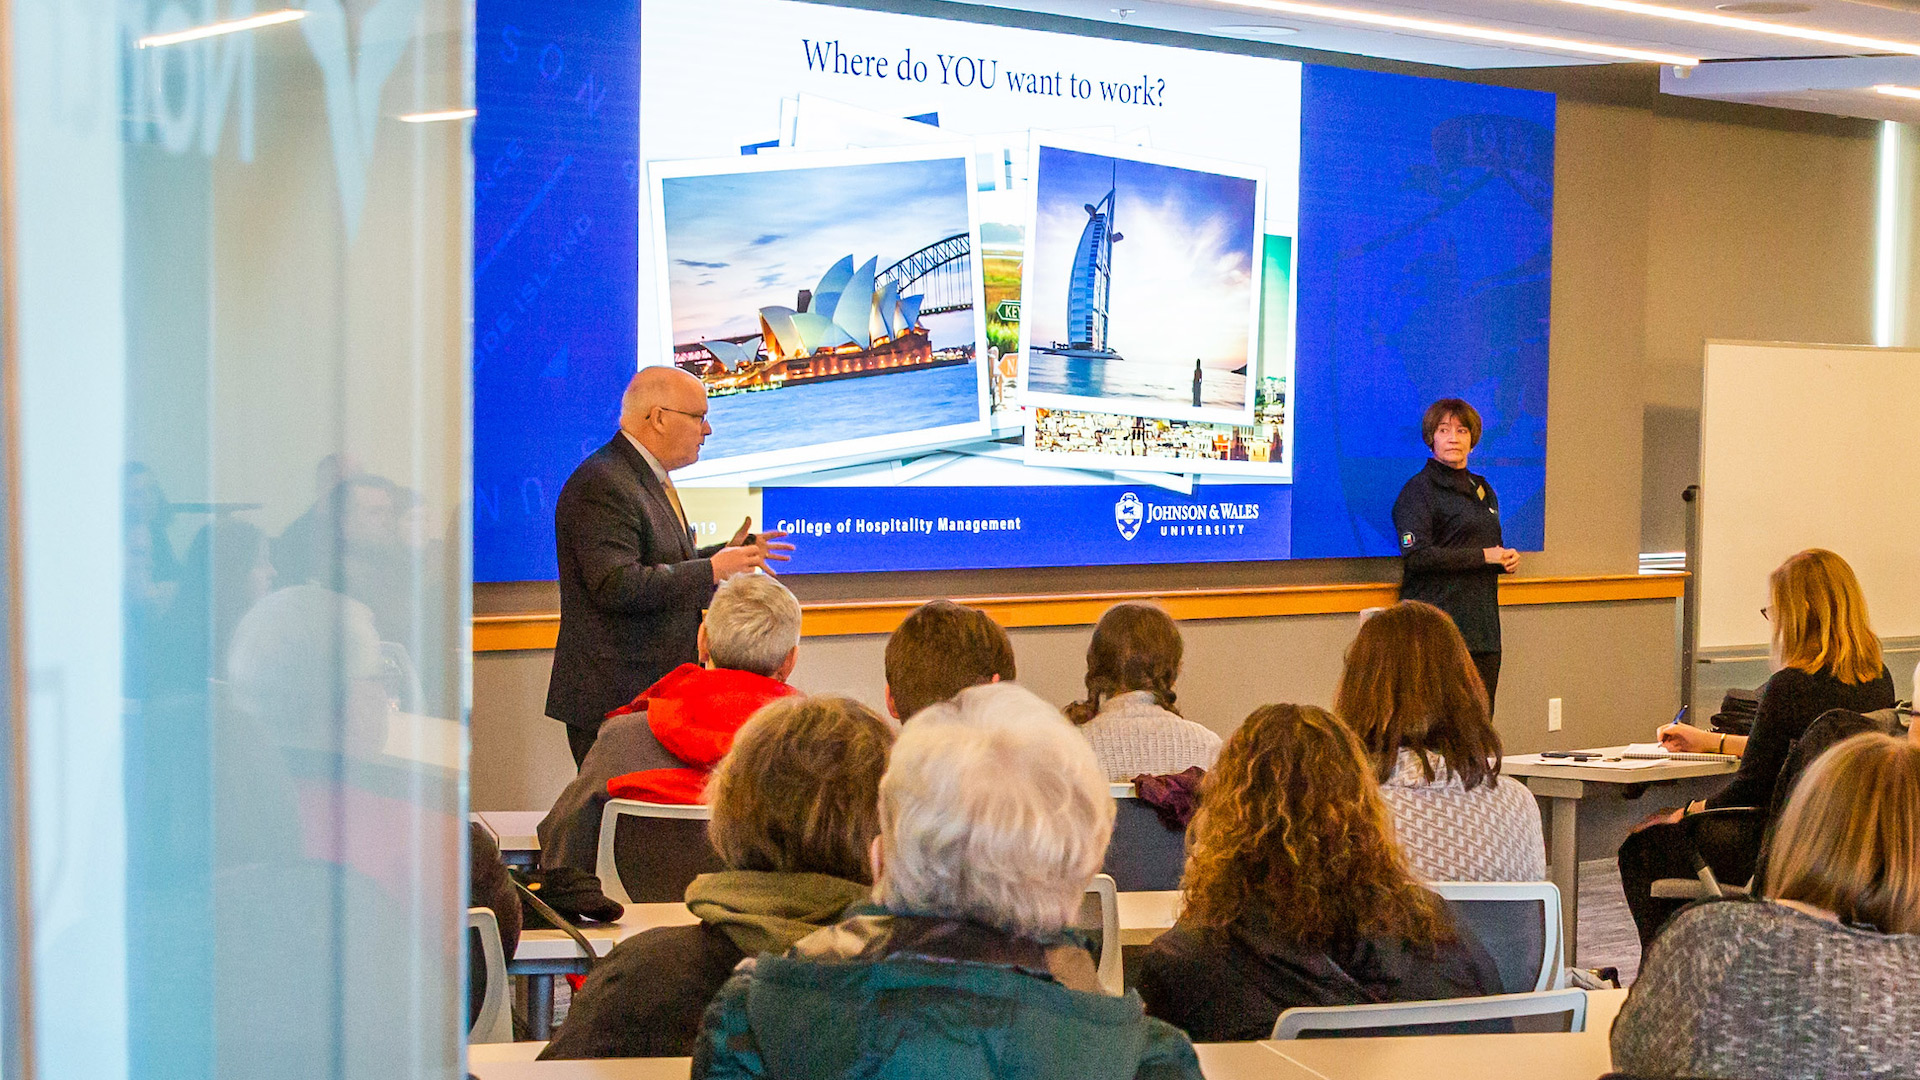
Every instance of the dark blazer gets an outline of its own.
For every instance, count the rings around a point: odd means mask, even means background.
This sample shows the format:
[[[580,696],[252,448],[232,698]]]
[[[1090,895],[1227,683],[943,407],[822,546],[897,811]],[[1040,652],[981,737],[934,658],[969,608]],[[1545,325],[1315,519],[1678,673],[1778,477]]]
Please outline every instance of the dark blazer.
[[[703,610],[715,590],[710,559],[721,545],[696,550],[652,468],[623,433],[617,434],[581,464],[564,485],[555,508],[561,615],[546,707],[547,715],[579,729],[596,732],[608,711],[625,704],[679,664],[697,662],[697,636]]]
[[[1501,567],[1484,561],[1484,548],[1503,546],[1497,495],[1484,477],[1431,460],[1404,485],[1391,512],[1405,561],[1400,599],[1429,602],[1453,618],[1471,652],[1501,652],[1498,589]]]

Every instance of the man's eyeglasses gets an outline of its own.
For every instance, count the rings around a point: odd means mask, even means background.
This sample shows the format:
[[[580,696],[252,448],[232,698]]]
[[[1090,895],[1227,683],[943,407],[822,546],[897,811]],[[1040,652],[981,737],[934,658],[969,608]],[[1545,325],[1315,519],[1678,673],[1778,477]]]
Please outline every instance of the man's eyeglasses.
[[[694,419],[700,423],[705,423],[708,414],[705,411],[697,412],[682,410],[664,406],[656,406],[663,411],[680,414]]]

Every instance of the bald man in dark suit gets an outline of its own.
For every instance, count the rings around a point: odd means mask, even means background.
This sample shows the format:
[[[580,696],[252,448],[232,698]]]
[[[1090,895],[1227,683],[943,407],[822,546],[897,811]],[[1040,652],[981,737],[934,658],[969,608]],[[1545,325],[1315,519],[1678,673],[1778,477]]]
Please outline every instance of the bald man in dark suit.
[[[693,464],[708,433],[707,400],[701,380],[673,366],[654,366],[638,371],[623,394],[619,432],[574,471],[557,500],[555,514],[562,615],[546,706],[546,715],[565,723],[576,766],[584,759],[607,712],[626,704],[678,664],[698,662],[697,638],[702,612],[718,583],[737,573],[770,569],[769,560],[785,561],[794,545],[779,542],[785,532],[750,533],[750,518],[727,544],[697,549],[669,472]]]

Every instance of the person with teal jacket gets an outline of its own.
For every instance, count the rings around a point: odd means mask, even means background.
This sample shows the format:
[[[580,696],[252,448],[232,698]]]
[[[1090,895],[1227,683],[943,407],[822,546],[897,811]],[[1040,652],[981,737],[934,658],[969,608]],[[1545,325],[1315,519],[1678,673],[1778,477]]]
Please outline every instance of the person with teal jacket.
[[[1088,883],[1100,869],[1116,810],[1089,744],[1056,710],[1019,686],[1000,683],[972,688],[917,715],[898,738],[880,789],[880,834],[873,846],[874,904],[776,954],[745,960],[708,1007],[694,1048],[692,1078],[983,1080],[1201,1080],[1198,1060],[1185,1034],[1147,1015],[1136,992],[1117,997],[1102,993],[1091,956],[1072,930]]]

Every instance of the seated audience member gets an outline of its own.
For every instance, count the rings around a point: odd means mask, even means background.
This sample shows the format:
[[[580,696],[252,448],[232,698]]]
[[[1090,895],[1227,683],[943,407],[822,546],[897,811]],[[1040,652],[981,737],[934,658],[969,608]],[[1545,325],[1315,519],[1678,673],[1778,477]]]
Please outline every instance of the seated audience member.
[[[905,721],[932,704],[946,701],[967,687],[1017,678],[1013,650],[1007,632],[984,612],[939,598],[917,607],[891,635],[884,654],[887,708],[894,718]]]
[[[521,903],[494,839],[486,828],[476,821],[470,823],[469,907],[487,907],[494,914],[505,956],[511,957],[517,947],[522,927],[522,910]],[[467,1021],[469,1028],[478,1017],[485,991],[485,956],[477,942],[469,942],[469,966]]]
[[[1414,873],[1429,881],[1543,881],[1547,875],[1541,817],[1535,799],[1518,780],[1500,775],[1501,743],[1490,721],[1486,693],[1464,640],[1448,615],[1420,601],[1401,601],[1366,620],[1348,651],[1333,711],[1359,735],[1393,818],[1395,835]]]
[[[1739,754],[1739,773],[1717,794],[1645,823],[1622,844],[1618,858],[1623,888],[1644,948],[1685,901],[1651,897],[1653,880],[1694,876],[1690,848],[1681,841],[1676,825],[1687,812],[1708,808],[1755,807],[1766,810],[1775,803],[1775,788],[1791,749],[1818,717],[1834,708],[1867,714],[1896,704],[1893,680],[1883,661],[1882,645],[1870,626],[1865,598],[1850,566],[1831,550],[1811,549],[1790,557],[1769,576],[1769,604],[1763,611],[1771,625],[1771,655],[1775,672],[1762,687],[1750,737],[1724,735],[1678,723],[1661,729],[1661,742],[1676,751]]]
[[[692,1066],[692,1077],[805,1076],[816,1078],[897,1076],[1131,1078],[1200,1078],[1192,1047],[1177,1031],[1144,1015],[1137,996],[1103,996],[1089,952],[1066,933],[1080,912],[1084,891],[1100,865],[1116,810],[1087,743],[1052,708],[1017,686],[991,686],[964,690],[953,701],[921,711],[898,738],[879,792],[880,834],[874,848],[876,906],[801,941],[784,955],[749,959],[719,993],[704,1019]]]
[[[1497,968],[1469,931],[1455,925],[1446,904],[1410,874],[1360,743],[1350,729],[1317,706],[1273,705],[1256,710],[1227,742],[1204,786],[1201,804],[1191,824],[1180,921],[1148,949],[1138,986],[1149,1012],[1183,1029],[1197,1042],[1268,1039],[1279,1014],[1288,1008],[1466,997],[1500,993]]]
[[[610,714],[576,776],[538,827],[543,869],[569,866],[587,873],[595,873],[601,814],[610,796],[665,803],[698,804],[709,769],[729,750],[735,733],[755,711],[770,702],[799,692],[785,684],[797,661],[801,614],[797,601],[776,579],[763,575],[741,573],[717,588],[698,633],[699,654],[706,667],[686,663],[673,670],[622,708]]]
[[[1912,988],[1920,963],[1920,749],[1906,740],[1878,733],[1855,736],[1821,756],[1799,780],[1772,837],[1762,899],[1699,903],[1677,915],[1653,943],[1611,1032],[1612,1063],[1620,1072],[1649,1077],[1735,1077],[1747,1079],[1920,1076],[1920,998]]]
[[[655,928],[623,941],[596,965],[542,1058],[685,1056],[692,1053],[701,1013],[743,957],[784,952],[801,938],[839,920],[845,909],[870,895],[869,849],[878,830],[878,789],[893,739],[892,728],[864,706],[843,697],[786,698],[762,708],[743,728],[710,780],[712,843],[728,870],[698,877],[687,891],[687,907],[702,920],[697,925]]]
[[[1110,607],[1097,624],[1087,651],[1086,699],[1067,706],[1065,713],[1091,742],[1097,759],[1109,780],[1128,781],[1139,775],[1170,775],[1192,768],[1210,769],[1220,750],[1221,738],[1208,728],[1180,716],[1175,707],[1174,683],[1181,665],[1184,644],[1176,623],[1164,610],[1150,603],[1128,602]]]

